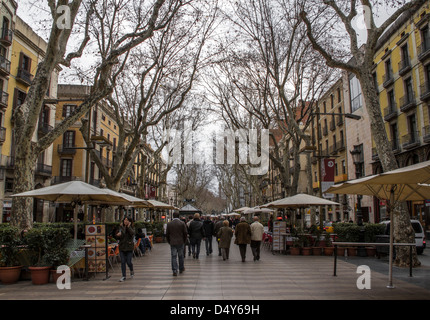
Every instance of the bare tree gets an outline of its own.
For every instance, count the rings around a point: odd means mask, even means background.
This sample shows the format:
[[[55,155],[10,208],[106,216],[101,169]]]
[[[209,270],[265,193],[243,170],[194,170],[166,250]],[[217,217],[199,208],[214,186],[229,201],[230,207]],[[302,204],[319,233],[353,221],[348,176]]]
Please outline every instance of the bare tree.
[[[386,1],[355,0],[345,1],[326,0],[321,3],[309,1],[307,6],[302,9],[301,16],[307,27],[307,35],[313,47],[324,59],[329,67],[341,69],[354,74],[359,80],[370,121],[371,132],[382,167],[384,171],[389,171],[397,168],[397,162],[387,136],[379,102],[378,94],[374,82],[372,71],[373,63],[377,48],[377,43],[381,36],[393,22],[402,15],[409,16],[426,2],[425,0],[413,0],[406,3],[399,1],[394,2]],[[323,20],[324,16],[334,17],[343,27],[343,36],[349,43],[348,60],[344,60],[345,56],[339,55],[338,44],[320,39],[321,31],[315,30],[314,23],[317,18]],[[397,242],[414,242],[414,235],[406,205],[402,205],[396,209],[400,213],[395,222],[395,236]],[[353,21],[357,16],[360,10],[366,9],[364,16],[367,29],[367,41],[359,47],[357,32],[353,25]],[[375,22],[375,8],[383,2],[400,7],[378,27]],[[398,246],[396,260],[397,265],[409,265],[408,251]],[[415,253],[414,265],[420,265]]]
[[[88,0],[60,0],[47,2],[51,13],[52,23],[45,57],[39,64],[32,84],[29,89],[25,102],[16,108],[13,115],[15,134],[15,163],[14,180],[21,182],[14,184],[14,194],[33,189],[34,185],[34,169],[38,155],[52,144],[56,138],[62,134],[94,105],[103,98],[110,94],[114,86],[114,69],[124,61],[124,55],[150,38],[158,31],[164,29],[183,7],[190,3],[178,0],[131,1],[111,0],[98,1]],[[58,65],[69,67],[74,59],[81,57],[90,39],[91,24],[101,20],[108,25],[116,25],[115,9],[137,11],[140,18],[137,22],[122,23],[118,29],[108,38],[103,40],[107,44],[102,46],[107,51],[97,52],[97,66],[93,73],[91,94],[72,114],[59,124],[49,133],[36,142],[32,140],[52,72]],[[32,227],[32,199],[27,198],[19,199],[14,197],[10,223],[23,229]],[[84,16],[83,20],[84,30],[81,43],[76,51],[66,54],[70,46],[69,39],[79,14]],[[62,17],[62,11],[60,6],[68,6],[70,10],[70,25],[65,27],[58,22]]]
[[[256,127],[281,130],[284,137],[281,143],[271,134],[273,150],[269,155],[272,162],[279,170],[284,186],[289,186],[287,193],[293,196],[297,191],[300,169],[299,152],[303,141],[307,146],[311,144],[310,136],[305,133],[310,123],[311,114],[319,95],[330,82],[330,70],[320,63],[312,51],[306,36],[306,30],[299,16],[300,10],[295,1],[279,1],[253,0],[255,1],[236,2],[233,12],[228,17],[237,31],[233,36],[237,45],[226,48],[224,57],[219,60],[216,71],[217,76],[209,87],[222,109],[221,115],[236,128],[247,128]],[[312,190],[312,178],[308,175],[308,191]],[[290,173],[290,166],[293,172],[292,180]],[[310,167],[310,155],[307,160]]]

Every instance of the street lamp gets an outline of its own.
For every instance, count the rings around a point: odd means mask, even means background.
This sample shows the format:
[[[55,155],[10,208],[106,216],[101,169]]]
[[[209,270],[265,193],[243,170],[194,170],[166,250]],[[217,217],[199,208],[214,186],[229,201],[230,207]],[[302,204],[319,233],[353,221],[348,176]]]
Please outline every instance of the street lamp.
[[[357,179],[361,178],[362,168],[363,163],[362,160],[361,156],[362,152],[360,146],[355,145],[353,150],[351,151],[350,152],[352,156],[356,172],[356,177]],[[362,212],[361,205],[362,195],[357,195],[357,207],[356,211],[357,219],[357,224],[359,227],[359,242],[364,242],[364,230]],[[363,257],[367,256],[367,254],[364,247],[358,247],[358,251],[357,252],[358,256]]]

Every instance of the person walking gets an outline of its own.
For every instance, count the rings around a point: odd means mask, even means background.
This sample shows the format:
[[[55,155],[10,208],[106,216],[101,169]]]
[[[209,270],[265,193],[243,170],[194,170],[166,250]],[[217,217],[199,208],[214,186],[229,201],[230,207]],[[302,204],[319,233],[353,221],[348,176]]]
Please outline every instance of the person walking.
[[[222,253],[223,260],[229,259],[229,253],[231,242],[231,240],[233,236],[233,231],[229,226],[229,221],[227,220],[223,220],[222,222],[223,226],[221,227],[217,233],[217,238],[219,239],[219,243],[218,244],[220,249]]]
[[[212,249],[212,239],[214,231],[214,223],[209,216],[203,221],[203,228],[205,236],[205,241],[206,255],[208,255],[212,254],[213,250]]]
[[[205,235],[203,227],[203,223],[200,219],[200,217],[199,213],[194,213],[194,218],[191,222],[190,221],[188,233],[189,231],[191,249],[193,256],[193,258],[197,259],[199,258],[201,242]]]
[[[242,262],[245,262],[246,254],[246,245],[251,243],[251,229],[249,226],[248,222],[245,221],[245,217],[241,217],[239,222],[236,226],[234,233],[236,237],[235,244],[239,245],[240,256],[242,257]]]
[[[187,228],[185,223],[179,219],[179,212],[173,212],[173,220],[167,223],[166,232],[166,239],[171,249],[171,264],[172,268],[173,276],[177,276],[178,272],[181,273],[185,271],[184,262],[184,245],[188,237]],[[177,264],[179,259],[179,265]]]
[[[122,282],[126,280],[126,265],[129,267],[131,276],[133,279],[134,273],[132,259],[134,247],[134,240],[135,232],[133,224],[132,218],[128,217],[125,217],[120,225],[118,233],[116,235],[119,240],[119,249],[120,253],[121,263],[122,276],[119,281]]]
[[[252,223],[250,227],[251,231],[251,250],[254,258],[254,262],[260,260],[260,249],[263,236],[264,232],[264,226],[259,222],[259,218],[258,216],[254,216],[253,218],[254,222]]]
[[[242,262],[245,262],[246,256],[246,252],[247,244],[250,244],[251,240],[251,230],[249,225],[246,221],[245,217],[241,217],[240,222],[236,225],[235,230],[235,244],[239,245],[240,254],[242,259]]]
[[[214,231],[213,233],[216,238],[218,245],[218,255],[220,256],[222,255],[221,251],[221,247],[219,245],[220,240],[219,239],[218,234],[219,230],[223,227],[223,222],[225,221],[229,222],[223,217],[220,217],[216,223],[215,223],[214,227]]]

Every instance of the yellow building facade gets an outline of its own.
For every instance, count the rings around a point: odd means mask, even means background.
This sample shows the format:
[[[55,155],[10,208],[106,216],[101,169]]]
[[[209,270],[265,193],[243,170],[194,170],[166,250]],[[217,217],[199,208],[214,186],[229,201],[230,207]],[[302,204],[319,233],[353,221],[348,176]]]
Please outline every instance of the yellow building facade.
[[[373,72],[375,83],[378,89],[381,109],[384,118],[387,135],[391,143],[399,167],[403,167],[428,160],[430,160],[430,113],[429,109],[430,97],[430,88],[429,84],[430,76],[430,5],[427,1],[422,7],[414,12],[411,18],[400,17],[381,38],[378,44],[378,50],[375,56]],[[411,215],[422,220],[424,209],[421,201],[411,205]],[[382,170],[377,153],[374,147],[372,154],[373,164],[373,173],[380,173]],[[381,203],[377,202],[375,206],[376,220],[381,220],[385,218],[384,214],[385,210],[381,210]]]
[[[0,41],[0,49],[2,57],[0,64],[0,85],[3,89],[2,94],[1,131],[0,138],[3,142],[1,148],[0,178],[0,196],[3,207],[3,222],[8,221],[12,201],[11,196],[15,182],[13,178],[14,162],[14,125],[12,119],[13,110],[25,101],[27,93],[37,69],[38,64],[44,57],[47,45],[45,41],[34,32],[30,26],[17,16],[12,17],[8,16],[9,25],[12,29],[6,32],[8,41]],[[52,145],[39,156],[35,170],[35,188],[49,186],[52,169]],[[37,128],[31,138],[35,141],[54,128],[55,104],[47,102],[43,105]],[[49,220],[49,203],[39,200],[34,200],[34,221],[41,222]],[[56,69],[51,75],[50,85],[46,95],[46,101],[56,99],[56,93],[59,69]],[[3,1],[2,13],[7,2]],[[14,1],[8,1],[13,6]],[[7,23],[3,23],[5,29]]]

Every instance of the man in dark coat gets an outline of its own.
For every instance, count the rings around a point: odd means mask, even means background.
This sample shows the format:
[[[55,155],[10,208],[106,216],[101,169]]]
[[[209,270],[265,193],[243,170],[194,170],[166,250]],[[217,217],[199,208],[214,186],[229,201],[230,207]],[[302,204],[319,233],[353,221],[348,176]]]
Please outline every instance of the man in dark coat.
[[[240,221],[241,222],[236,225],[235,230],[235,244],[239,245],[240,254],[242,259],[242,262],[245,262],[246,254],[246,250],[247,244],[251,244],[251,232],[250,225],[246,222],[244,217],[241,217]]]
[[[206,220],[203,221],[203,227],[205,235],[205,243],[206,253],[207,255],[212,254],[213,250],[212,249],[212,237],[214,233],[214,223],[209,216],[208,218],[207,216]]]
[[[203,227],[203,223],[200,219],[200,217],[199,213],[195,213],[194,218],[189,224],[188,233],[189,231],[191,249],[192,249],[193,258],[198,259],[199,257],[201,241],[205,236],[204,230]]]
[[[180,274],[185,270],[184,265],[184,245],[187,239],[187,228],[185,223],[179,219],[179,213],[174,211],[173,216],[173,220],[167,224],[166,233],[166,241],[170,244],[171,250],[171,262],[172,266],[173,276],[177,276],[178,270],[179,269]],[[179,268],[178,265],[178,259],[179,261]]]

